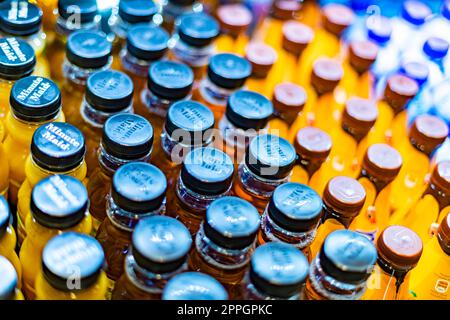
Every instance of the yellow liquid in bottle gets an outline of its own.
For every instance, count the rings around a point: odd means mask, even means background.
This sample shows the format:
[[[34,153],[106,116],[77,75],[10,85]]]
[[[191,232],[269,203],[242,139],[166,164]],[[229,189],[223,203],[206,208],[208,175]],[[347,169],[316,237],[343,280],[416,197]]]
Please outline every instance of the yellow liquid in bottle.
[[[314,259],[319,252],[322,245],[329,234],[335,231],[345,229],[344,225],[343,225],[338,221],[336,219],[330,218],[318,227],[316,236],[313,242],[310,246],[311,254],[311,258]]]
[[[386,142],[386,135],[391,126],[392,122],[394,118],[394,113],[392,109],[386,101],[382,100],[378,104],[378,116],[377,120],[374,125],[373,129],[369,132],[368,137],[368,146],[376,143],[382,143]]]
[[[9,166],[7,153],[6,153],[3,145],[0,141],[0,163],[3,163],[0,167],[0,195],[4,197],[6,199],[8,199],[9,176]]]
[[[371,275],[367,281],[367,288],[364,294],[361,299],[364,300],[407,300],[413,297],[409,292],[410,272],[406,275],[403,281],[397,289],[397,279],[392,275],[387,273],[380,268],[377,263]]]
[[[11,89],[14,83],[13,81],[4,80],[0,80],[0,120],[2,128],[2,132],[0,136],[2,141],[6,138],[7,134],[7,130],[6,119],[9,112],[9,100]]]

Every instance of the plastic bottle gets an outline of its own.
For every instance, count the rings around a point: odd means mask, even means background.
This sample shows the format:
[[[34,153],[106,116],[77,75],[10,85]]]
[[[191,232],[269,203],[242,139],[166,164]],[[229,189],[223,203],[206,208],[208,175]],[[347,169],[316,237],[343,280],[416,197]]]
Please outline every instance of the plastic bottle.
[[[176,19],[184,13],[199,12],[203,11],[203,6],[200,1],[192,0],[161,0],[162,9],[162,13],[161,11],[163,22],[162,20],[162,25],[167,31],[172,32]]]
[[[162,300],[228,300],[228,294],[224,287],[213,277],[199,272],[184,272],[175,276],[167,282],[163,290],[162,296]]]

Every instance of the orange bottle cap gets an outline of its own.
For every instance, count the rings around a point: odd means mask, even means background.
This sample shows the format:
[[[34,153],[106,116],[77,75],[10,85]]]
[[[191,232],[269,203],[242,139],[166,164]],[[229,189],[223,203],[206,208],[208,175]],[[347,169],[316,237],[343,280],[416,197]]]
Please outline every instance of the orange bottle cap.
[[[349,27],[353,22],[354,18],[354,14],[352,10],[348,7],[341,4],[333,3],[327,5],[323,7],[322,12],[322,20],[323,26],[326,30],[335,35],[339,37],[347,27]]]
[[[283,38],[282,42],[283,48],[287,51],[299,56],[303,51],[309,43],[311,43],[314,37],[314,33],[311,28],[299,22],[293,21],[287,21],[284,25],[282,30],[283,34]]]
[[[313,71],[311,77],[311,83],[315,90],[320,94],[331,92],[336,88],[341,79],[343,75],[343,69],[341,65],[335,60],[327,58],[319,58],[314,62],[313,67]]]
[[[444,121],[439,118],[435,116],[425,114],[417,117],[410,129],[409,136],[411,142],[419,149],[427,154],[431,154],[435,149],[438,146],[444,142],[449,133],[447,125]]]
[[[410,78],[399,74],[391,76],[388,80],[387,85],[384,94],[384,98],[393,109],[397,113],[405,109],[406,104],[416,95],[419,89],[418,85],[416,81]]]
[[[366,170],[369,175],[374,177],[387,178],[394,179],[398,174],[402,166],[402,158],[400,154],[397,150],[386,144],[379,143],[381,144],[374,144],[369,147],[364,157],[362,165],[363,169]]]
[[[317,128],[313,127],[304,127],[297,132],[296,138],[294,142],[294,146],[298,155],[302,158],[307,159],[321,159],[324,161],[328,156],[331,150],[332,145],[332,141],[329,135],[325,132]]]
[[[359,73],[363,73],[369,70],[369,69],[376,59],[378,52],[378,46],[374,43],[365,39],[364,41],[356,41],[351,43],[349,47],[349,60],[352,67]]]
[[[276,110],[282,112],[287,111],[291,111],[300,112],[304,107],[307,98],[305,90],[301,87],[293,83],[287,82],[276,85],[274,89],[272,102]]]
[[[252,75],[258,78],[265,78],[277,60],[277,54],[275,50],[270,46],[263,43],[252,43],[247,46],[245,55],[247,60],[251,63],[252,67]]]
[[[245,32],[248,27],[252,21],[252,15],[250,11],[244,5],[238,4],[221,5],[217,10],[217,17],[221,27],[221,31],[235,35]]]
[[[333,210],[346,216],[353,216],[358,214],[363,207],[366,197],[366,193],[364,187],[355,179],[343,176],[338,176],[331,179],[328,183],[324,191],[323,200],[326,205]]]

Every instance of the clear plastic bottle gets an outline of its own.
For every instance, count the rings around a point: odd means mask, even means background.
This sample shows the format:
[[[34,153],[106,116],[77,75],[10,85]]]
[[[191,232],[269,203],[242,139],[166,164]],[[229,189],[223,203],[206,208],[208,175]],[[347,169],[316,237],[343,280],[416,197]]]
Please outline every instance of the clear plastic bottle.
[[[169,199],[167,207],[166,214],[180,220],[188,229],[192,235],[196,234],[205,215],[207,207],[215,200],[230,194],[234,172],[233,162],[226,154],[215,148],[196,148],[186,155],[183,165],[172,196]]]
[[[258,245],[270,242],[281,242],[291,244],[302,251],[310,262],[312,258],[310,252],[309,246],[313,241],[316,235],[316,230],[319,224],[321,216],[323,203],[319,195],[311,188],[303,184],[288,182],[276,188],[266,209],[261,218],[261,225],[258,237]]]
[[[201,2],[196,0],[161,0],[162,10],[161,12],[163,21],[162,20],[162,25],[167,31],[172,32],[176,19],[184,13],[199,12],[203,11],[203,6]]]
[[[330,234],[325,240],[321,248],[320,252],[310,265],[309,277],[306,284],[305,295],[308,300],[359,300],[366,290],[366,283],[373,269],[377,259],[377,250],[371,241],[366,237],[356,232],[347,230],[338,230]]]
[[[188,254],[192,244],[192,239],[188,231],[183,224],[172,218],[158,215],[142,219],[137,225],[133,233],[131,241],[131,248],[125,258],[124,273],[116,283],[112,296],[112,300],[154,300],[161,299],[162,293],[168,281],[177,275],[187,270],[187,262]]]
[[[170,280],[167,283],[163,290],[162,296],[162,300],[228,300],[228,294],[224,287],[213,277],[199,272],[185,272],[175,276]]]
[[[124,164],[136,161],[149,162],[152,153],[153,141],[153,130],[151,124],[144,118],[137,115],[126,113],[120,113],[109,118],[106,122],[103,128],[102,138],[97,155],[97,163],[90,176],[87,184],[87,188],[90,200],[90,209],[93,219],[93,232],[95,234],[100,224],[106,217],[106,206],[111,186],[111,179],[118,168]]]
[[[23,294],[21,292],[17,287],[19,282],[16,271],[11,263],[4,257],[0,255],[0,272],[2,275],[2,280],[0,283],[0,300],[24,300]]]

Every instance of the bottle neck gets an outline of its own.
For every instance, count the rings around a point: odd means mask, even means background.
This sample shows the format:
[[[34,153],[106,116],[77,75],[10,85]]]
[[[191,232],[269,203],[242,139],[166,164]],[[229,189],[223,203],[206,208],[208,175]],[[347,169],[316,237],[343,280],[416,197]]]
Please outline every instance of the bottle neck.
[[[33,177],[27,177],[29,180],[35,176],[45,177],[56,174],[61,174],[74,176],[74,173],[81,169],[85,162],[84,157],[82,160],[79,164],[74,167],[70,169],[53,168],[49,165],[48,169],[42,167],[34,161],[33,157],[30,154],[30,159],[31,167],[34,172]]]
[[[100,68],[90,69],[92,68],[83,68],[79,66],[73,64],[65,58],[63,65],[63,72],[65,79],[69,84],[76,85],[84,87],[86,83],[89,76],[96,72],[101,71],[110,70],[112,63],[112,57],[110,57],[107,64]]]
[[[325,160],[326,159],[314,159],[302,157],[302,155],[298,154],[297,155],[298,159],[297,160],[297,164],[301,166],[307,173],[309,178],[313,176],[315,172],[319,170]]]
[[[450,205],[450,194],[448,194],[443,190],[434,184],[430,181],[427,188],[424,193],[423,192],[422,198],[426,196],[426,195],[430,195],[435,198],[435,199],[438,203],[439,207],[439,211],[443,210],[445,208]]]
[[[300,292],[290,297],[286,298],[273,297],[257,289],[257,287],[252,283],[250,275],[250,271],[247,271],[243,281],[245,289],[244,296],[243,298],[246,300],[299,300],[302,295],[303,289],[300,290]]]
[[[102,129],[105,122],[112,116],[119,113],[133,113],[133,103],[121,110],[117,112],[109,113],[103,112],[96,109],[91,105],[87,102],[84,97],[80,109],[80,113],[85,123],[87,123],[91,128]]]
[[[82,23],[76,19],[65,19],[59,15],[57,18],[55,28],[56,32],[59,37],[64,39],[72,33],[79,30],[93,31],[101,29],[100,28],[101,15],[97,15],[92,21],[88,22]]]
[[[359,212],[354,213],[350,214],[349,213],[345,214],[343,214],[334,210],[324,203],[323,205],[322,216],[321,221],[322,219],[322,223],[324,223],[329,219],[333,219],[340,223],[341,224],[347,229],[348,229],[350,225]]]
[[[362,178],[366,178],[371,182],[372,182],[375,187],[376,191],[376,195],[377,195],[391,183],[393,179],[391,178],[383,178],[379,176],[378,177],[371,175],[363,168],[362,168],[359,176],[358,179]]]
[[[203,78],[200,84],[199,90],[201,95],[204,100],[211,104],[225,107],[229,97],[236,91],[245,89],[245,87],[238,88],[234,89],[228,89],[220,87],[213,83],[207,76]]]
[[[185,42],[176,34],[169,40],[169,48],[171,48],[172,52],[176,57],[179,60],[187,64],[192,67],[203,67],[208,65],[209,59],[214,52],[215,47],[212,43],[206,46],[202,47],[195,47],[190,45]]]
[[[119,56],[120,56],[122,68],[136,76],[145,79],[147,76],[148,71],[151,65],[154,61],[141,60],[134,56],[124,47],[120,52]],[[164,60],[167,58],[163,57],[157,60]]]

